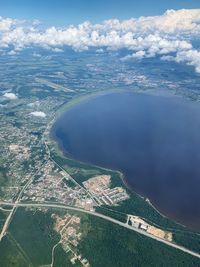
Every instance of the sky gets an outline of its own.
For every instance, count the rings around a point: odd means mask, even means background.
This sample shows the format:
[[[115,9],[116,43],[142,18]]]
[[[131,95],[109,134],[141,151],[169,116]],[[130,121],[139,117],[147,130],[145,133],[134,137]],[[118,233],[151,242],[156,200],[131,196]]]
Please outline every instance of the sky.
[[[78,24],[89,19],[93,23],[98,23],[104,20],[113,18],[126,19],[133,17],[145,16],[160,15],[168,9],[180,9],[184,8],[186,9],[199,8],[200,6],[199,0],[4,0],[0,0],[0,16],[7,17],[30,20],[37,19],[46,25],[62,26],[72,24]]]
[[[123,49],[127,50],[127,55],[119,60],[126,61],[157,57],[161,60],[174,61],[193,66],[196,73],[200,74],[200,47],[196,45],[200,43],[200,9],[199,0],[136,0],[62,0],[5,0],[0,0],[0,56],[16,56],[23,50],[27,48],[37,49],[37,47],[58,53],[64,53],[66,47],[70,47],[75,51],[80,52],[92,49],[99,53]]]

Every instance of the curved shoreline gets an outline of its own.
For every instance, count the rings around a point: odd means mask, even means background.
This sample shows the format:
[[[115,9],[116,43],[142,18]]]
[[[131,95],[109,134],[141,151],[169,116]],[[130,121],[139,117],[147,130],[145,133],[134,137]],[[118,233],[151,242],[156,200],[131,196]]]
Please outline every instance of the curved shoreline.
[[[93,167],[98,168],[102,170],[113,172],[118,174],[124,186],[134,194],[135,194],[146,202],[158,213],[163,217],[168,219],[176,223],[177,224],[189,229],[195,232],[195,233],[199,233],[197,229],[193,229],[188,226],[187,226],[180,222],[177,222],[176,219],[171,218],[166,215],[165,215],[160,211],[156,207],[147,196],[142,195],[142,194],[137,192],[132,188],[129,186],[122,171],[117,170],[96,165],[88,162],[84,162],[76,159],[69,155],[67,155],[62,147],[62,145],[57,142],[51,134],[51,131],[56,120],[66,112],[73,107],[78,104],[92,99],[99,96],[104,95],[115,93],[119,93],[130,92],[130,89],[125,90],[119,89],[113,89],[111,90],[97,91],[93,93],[80,96],[68,101],[68,102],[63,104],[61,108],[60,108],[56,111],[55,116],[51,123],[51,126],[49,134],[51,141],[53,141],[56,154],[60,155],[65,158],[72,161],[77,162],[81,164],[86,165]],[[142,93],[140,92],[135,92],[131,91],[131,92],[136,93]],[[145,93],[147,92],[142,92]]]
[[[105,90],[103,90],[95,91],[94,93],[86,94],[81,96],[75,97],[76,98],[70,100],[67,102],[63,103],[61,107],[56,111],[54,117],[49,123],[47,127],[48,131],[46,134],[46,138],[55,144],[54,145],[54,146],[58,155],[61,155],[68,159],[73,160],[79,162],[83,164],[87,164],[85,162],[81,162],[81,161],[70,158],[69,158],[65,155],[63,150],[59,146],[59,145],[54,139],[52,135],[52,129],[56,121],[66,112],[78,104],[96,97],[114,93],[121,93],[128,92],[132,91],[129,89],[112,89],[108,91],[106,88]],[[91,164],[87,163],[90,165],[106,170],[114,171],[111,169],[93,165],[95,164]],[[134,93],[142,93],[140,92],[133,92]]]

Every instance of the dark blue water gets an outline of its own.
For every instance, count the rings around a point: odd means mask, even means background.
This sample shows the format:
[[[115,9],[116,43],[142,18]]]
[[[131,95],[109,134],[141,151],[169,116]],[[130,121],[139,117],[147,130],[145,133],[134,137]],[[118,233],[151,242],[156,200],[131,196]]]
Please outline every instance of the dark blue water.
[[[113,93],[96,97],[87,101],[78,104],[66,112],[58,119],[53,128],[53,133],[56,139],[66,154],[70,155],[74,158],[89,163],[122,171],[129,186],[135,191],[149,198],[151,201],[161,212],[169,217],[196,229],[200,229],[200,185],[200,104],[195,103],[176,97],[162,97],[124,92],[126,93]]]

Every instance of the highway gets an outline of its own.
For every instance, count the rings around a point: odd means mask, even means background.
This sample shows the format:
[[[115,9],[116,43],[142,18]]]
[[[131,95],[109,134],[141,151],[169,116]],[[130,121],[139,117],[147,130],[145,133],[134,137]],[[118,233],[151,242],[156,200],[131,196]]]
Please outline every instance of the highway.
[[[17,207],[17,203],[20,201],[21,195],[22,195],[24,191],[32,181],[32,177],[24,186],[20,192],[15,202],[14,204],[13,202],[12,208],[13,209],[8,212],[10,212],[5,222],[1,232],[0,235],[0,243],[2,239],[6,233],[7,229],[9,226],[11,222],[12,218],[13,217]]]
[[[152,235],[140,229],[131,226],[125,223],[119,221],[110,217],[97,212],[94,212],[75,207],[58,204],[48,203],[22,203],[0,202],[0,205],[3,205],[15,207],[35,207],[56,208],[69,210],[88,214],[94,216],[98,217],[116,224],[133,231],[153,239],[157,241],[165,244],[169,246],[182,251],[200,259],[200,254],[199,254],[184,247],[159,238]]]

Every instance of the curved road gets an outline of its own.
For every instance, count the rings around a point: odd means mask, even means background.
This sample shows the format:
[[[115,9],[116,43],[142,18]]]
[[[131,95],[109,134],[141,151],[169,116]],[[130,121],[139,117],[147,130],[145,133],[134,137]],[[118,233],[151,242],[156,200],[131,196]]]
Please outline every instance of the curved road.
[[[184,247],[167,241],[154,236],[144,231],[137,228],[131,226],[125,223],[121,222],[117,220],[107,216],[100,213],[84,210],[80,208],[58,204],[44,203],[16,203],[4,202],[0,202],[0,205],[5,205],[19,207],[40,207],[53,208],[57,208],[69,210],[76,211],[84,213],[98,217],[111,222],[119,225],[123,227],[131,230],[160,242],[177,249],[196,257],[198,257],[200,260],[200,254],[199,254]]]

